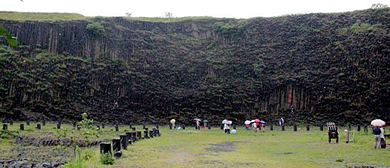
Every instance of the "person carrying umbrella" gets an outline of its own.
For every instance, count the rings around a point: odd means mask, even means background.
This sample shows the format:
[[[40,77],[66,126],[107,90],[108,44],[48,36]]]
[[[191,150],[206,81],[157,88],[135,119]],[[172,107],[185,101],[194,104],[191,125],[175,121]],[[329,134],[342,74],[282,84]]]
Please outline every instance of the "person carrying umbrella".
[[[223,130],[226,122],[227,121],[229,120],[225,119],[223,121],[222,119],[221,130]]]
[[[208,127],[208,120],[203,120],[204,125],[204,129],[207,129]]]
[[[372,127],[373,125],[374,127],[373,126],[374,140],[374,144],[373,148],[375,149],[378,148],[379,150],[380,146],[381,139],[380,137],[381,131],[379,127],[381,127],[385,125],[385,122],[384,121],[379,119],[376,119],[371,122]]]
[[[251,122],[248,120],[247,119],[244,123],[245,125],[245,129],[248,130],[249,130],[249,126]]]
[[[224,125],[225,133],[230,134],[230,126],[232,123],[232,121],[226,121]]]
[[[253,120],[255,121],[256,131],[254,132],[258,132],[260,128],[260,122],[262,122],[258,119]]]
[[[172,129],[172,127],[175,128],[175,124],[176,120],[175,119],[171,119],[170,121],[171,125],[170,124],[170,129]]]
[[[199,130],[200,130],[200,122],[201,120],[197,118],[193,120],[197,121],[196,122],[196,129]]]
[[[257,128],[255,121],[256,120],[251,120],[252,129],[255,133]]]
[[[263,120],[260,121],[262,127],[262,131],[265,132],[265,121]]]

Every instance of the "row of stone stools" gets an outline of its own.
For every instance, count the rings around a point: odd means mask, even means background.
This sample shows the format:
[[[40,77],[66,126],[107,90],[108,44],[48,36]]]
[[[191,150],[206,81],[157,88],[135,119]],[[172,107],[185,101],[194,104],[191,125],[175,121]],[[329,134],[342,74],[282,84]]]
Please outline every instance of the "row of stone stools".
[[[157,127],[150,130],[146,127],[145,126],[143,127],[144,131],[144,136],[142,136],[142,131],[136,131],[136,127],[132,127],[132,132],[125,132],[127,133],[121,135],[117,138],[112,139],[112,143],[113,153],[116,158],[118,158],[122,156],[122,154],[121,149],[126,150],[129,145],[133,144],[137,141],[144,139],[147,139],[159,136],[162,136],[157,125]],[[112,155],[111,146],[111,142],[103,142],[101,143],[100,144],[100,153],[103,154],[109,153],[108,154]],[[120,130],[118,125],[116,125],[116,127],[116,131]]]
[[[37,129],[41,129],[43,125],[44,127],[46,124],[45,120],[43,120],[42,123],[37,123],[35,128]],[[13,122],[11,121],[8,123],[3,123],[3,129],[4,131],[8,130],[8,125],[13,125]],[[21,123],[20,126],[20,130],[24,130],[25,128],[25,124],[23,123]],[[57,129],[61,129],[61,122],[60,122],[58,123],[57,124]],[[28,126],[30,125],[30,121],[26,121],[26,124]],[[78,129],[80,129],[79,127]]]

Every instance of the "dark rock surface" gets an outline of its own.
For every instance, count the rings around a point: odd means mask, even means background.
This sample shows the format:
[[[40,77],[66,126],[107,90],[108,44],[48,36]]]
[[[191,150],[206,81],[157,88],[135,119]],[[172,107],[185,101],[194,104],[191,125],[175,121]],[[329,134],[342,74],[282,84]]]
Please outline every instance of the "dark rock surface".
[[[0,49],[2,57],[0,72],[1,80],[0,100],[2,104],[0,117],[17,118],[24,120],[40,116],[53,120],[60,118],[79,119],[81,111],[88,111],[93,119],[108,123],[118,122],[127,124],[158,123],[166,124],[171,118],[176,118],[177,124],[193,124],[193,117],[209,119],[211,125],[218,125],[222,119],[228,118],[235,122],[251,118],[261,118],[273,123],[282,115],[288,125],[297,121],[315,125],[328,121],[334,121],[343,124],[347,121],[353,124],[365,124],[373,118],[381,118],[389,123],[390,99],[389,83],[390,77],[390,34],[390,11],[386,9],[369,10],[355,12],[324,14],[309,14],[267,18],[255,18],[246,20],[228,19],[192,20],[168,23],[127,20],[123,18],[95,18],[91,22],[98,22],[104,27],[105,35],[97,37],[87,29],[88,21],[60,21],[56,22],[34,21],[21,22],[0,20],[0,24],[19,40],[20,46],[15,48],[16,52]],[[62,55],[42,53],[42,49]]]

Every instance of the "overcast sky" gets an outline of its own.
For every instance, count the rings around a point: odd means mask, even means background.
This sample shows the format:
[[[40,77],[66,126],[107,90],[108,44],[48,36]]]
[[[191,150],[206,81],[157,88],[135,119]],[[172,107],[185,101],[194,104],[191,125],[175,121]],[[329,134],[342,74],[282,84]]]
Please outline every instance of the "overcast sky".
[[[22,2],[19,0],[0,0],[0,11],[42,12],[61,12],[78,13],[87,16],[124,16],[127,12],[132,13],[132,16],[138,17],[142,16],[147,17],[165,17],[165,12],[172,12],[174,17],[197,16],[210,16],[217,17],[240,18],[263,17],[277,16],[289,14],[308,13],[322,13],[352,11],[370,8],[373,3],[381,3],[390,6],[390,0],[233,0],[144,0],[25,0]]]

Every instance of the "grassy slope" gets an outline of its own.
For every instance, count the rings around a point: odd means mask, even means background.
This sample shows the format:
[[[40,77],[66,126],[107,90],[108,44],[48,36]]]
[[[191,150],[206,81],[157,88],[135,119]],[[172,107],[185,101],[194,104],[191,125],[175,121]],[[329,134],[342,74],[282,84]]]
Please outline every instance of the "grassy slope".
[[[368,165],[385,166],[390,166],[388,149],[382,150],[376,150],[372,149],[373,141],[373,136],[370,134],[366,135],[362,132],[358,132],[356,136],[356,143],[345,144],[345,132],[341,132],[340,144],[327,144],[327,138],[326,131],[321,132],[318,128],[313,128],[312,131],[308,132],[302,128],[297,132],[293,132],[289,127],[287,131],[283,132],[278,128],[274,131],[255,133],[249,131],[245,131],[240,127],[237,134],[225,135],[220,129],[214,128],[210,130],[206,130],[196,131],[189,127],[185,130],[168,130],[165,126],[162,130],[162,137],[139,141],[130,146],[128,150],[123,150],[123,157],[115,161],[114,167],[258,167],[259,165],[263,167],[343,167]],[[24,135],[37,136],[37,135],[54,136],[55,124],[50,124],[46,126],[40,131],[34,129],[35,124],[26,127],[26,131],[20,133]],[[217,151],[208,149],[216,147],[211,144],[225,143],[223,142],[234,142],[234,151]],[[96,147],[92,149],[94,156],[88,161],[84,163],[87,165],[94,165],[94,167],[111,167],[100,165],[99,149]],[[117,137],[120,133],[113,132],[113,127],[107,127],[100,138],[109,140],[113,137]],[[0,143],[3,150],[10,149],[12,140],[1,140]],[[3,153],[0,158],[14,155],[11,153]],[[15,124],[9,128],[13,130],[18,130],[18,124]],[[120,132],[124,132],[127,127],[122,125]],[[230,148],[223,145],[219,145],[221,149]],[[138,130],[142,127],[138,126]]]
[[[83,20],[88,18],[80,14],[72,13],[36,13],[16,12],[0,12],[0,19],[8,20],[25,21],[29,20],[40,21],[57,21],[76,20]]]
[[[8,20],[23,21],[28,21],[26,20],[35,21],[60,21],[79,20],[83,20],[91,18],[92,17],[87,17],[80,14],[72,13],[40,13],[18,12],[4,12],[0,11],[0,19]],[[218,19],[213,17],[203,16],[205,17],[182,17],[178,18],[174,17],[173,18],[151,17],[123,17],[129,20],[147,21],[156,22],[176,22],[190,20],[209,20]]]

